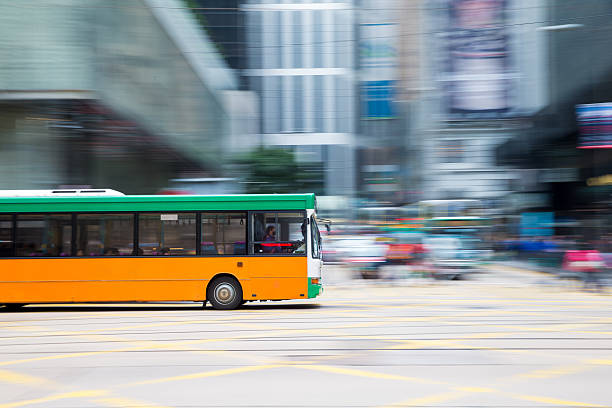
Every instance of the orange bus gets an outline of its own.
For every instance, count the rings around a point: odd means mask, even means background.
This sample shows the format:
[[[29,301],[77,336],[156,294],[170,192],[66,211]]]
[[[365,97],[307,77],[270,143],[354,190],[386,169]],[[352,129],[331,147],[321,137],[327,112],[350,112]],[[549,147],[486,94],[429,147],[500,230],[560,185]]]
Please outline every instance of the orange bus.
[[[0,191],[0,303],[8,309],[36,303],[195,301],[208,302],[216,309],[233,309],[248,301],[314,298],[321,293],[321,241],[316,221],[315,194],[271,195],[176,196],[128,196],[112,190],[82,190],[24,191]]]

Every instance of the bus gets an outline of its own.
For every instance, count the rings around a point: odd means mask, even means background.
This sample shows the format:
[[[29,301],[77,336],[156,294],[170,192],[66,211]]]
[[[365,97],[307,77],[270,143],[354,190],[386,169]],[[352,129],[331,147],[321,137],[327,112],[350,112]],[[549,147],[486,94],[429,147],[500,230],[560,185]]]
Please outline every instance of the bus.
[[[316,224],[315,194],[232,195],[200,196],[130,196],[111,190],[79,190],[31,191],[21,194],[15,191],[0,193],[0,303],[11,309],[27,304],[60,303],[144,302],[190,301],[208,302],[216,309],[234,309],[248,301],[302,299],[314,298],[322,292],[321,271],[321,238]]]

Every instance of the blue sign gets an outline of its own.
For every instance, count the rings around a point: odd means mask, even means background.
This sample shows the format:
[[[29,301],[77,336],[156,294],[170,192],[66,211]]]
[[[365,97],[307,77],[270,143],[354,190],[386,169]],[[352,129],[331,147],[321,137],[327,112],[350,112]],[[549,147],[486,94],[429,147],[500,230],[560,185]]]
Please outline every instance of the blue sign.
[[[362,117],[369,119],[386,119],[394,117],[393,105],[394,95],[395,81],[385,80],[381,81],[371,81],[362,83]]]
[[[554,212],[534,212],[532,213],[522,213],[520,225],[521,236],[525,237],[548,236],[553,235]]]

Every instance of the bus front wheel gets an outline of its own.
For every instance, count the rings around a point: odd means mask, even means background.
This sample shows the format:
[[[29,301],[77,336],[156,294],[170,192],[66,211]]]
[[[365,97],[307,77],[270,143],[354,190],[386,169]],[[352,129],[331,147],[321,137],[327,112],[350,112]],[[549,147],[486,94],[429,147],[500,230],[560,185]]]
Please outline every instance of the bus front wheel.
[[[221,276],[214,279],[209,285],[207,291],[207,301],[210,302],[214,309],[221,310],[229,310],[234,309],[241,305],[243,298],[242,288],[238,281],[232,277],[226,276]]]

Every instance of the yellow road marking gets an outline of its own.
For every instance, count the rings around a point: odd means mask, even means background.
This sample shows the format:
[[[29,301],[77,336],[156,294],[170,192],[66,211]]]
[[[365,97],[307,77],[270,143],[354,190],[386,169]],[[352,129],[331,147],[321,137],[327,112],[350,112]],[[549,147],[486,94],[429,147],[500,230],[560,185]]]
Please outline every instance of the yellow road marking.
[[[429,384],[444,385],[448,383],[437,381],[424,379],[416,377],[411,377],[399,375],[382,373],[375,372],[355,369],[350,369],[333,366],[319,365],[296,364],[292,366],[310,370],[327,372],[337,374],[360,377],[382,379],[404,381],[422,384]]]
[[[285,365],[260,365],[258,366],[251,366],[234,368],[211,371],[195,373],[191,374],[148,380],[129,383],[118,387],[119,388],[136,386],[162,383],[176,381],[188,380],[200,378],[214,377],[235,374],[262,370],[281,367]]]
[[[548,397],[530,395],[512,394],[508,395],[518,399],[534,402],[556,405],[570,406],[589,407],[605,408],[607,406],[597,404],[581,402],[560,399]]]
[[[604,365],[612,365],[612,358],[611,360],[601,359],[592,359],[587,361],[587,363],[591,364]]]
[[[325,330],[317,329],[302,329],[300,330],[279,330],[275,333],[271,333],[259,334],[255,336],[247,335],[225,338],[218,338],[199,340],[191,340],[167,343],[147,342],[145,346],[126,347],[110,350],[106,350],[87,352],[60,354],[56,355],[4,361],[0,362],[0,366],[5,366],[31,362],[80,357],[134,351],[140,351],[155,348],[168,349],[175,348],[187,345],[192,345],[216,342],[243,340],[255,340],[267,338],[273,335],[292,333],[316,333],[325,332]]]
[[[26,374],[22,374],[6,370],[0,370],[0,381],[13,384],[32,385],[51,385],[52,382],[42,378],[31,376]]]
[[[33,404],[39,404],[63,399],[96,397],[105,395],[107,392],[103,390],[81,390],[83,391],[78,391],[56,394],[50,395],[50,396],[8,403],[0,404],[0,408],[13,408],[20,407]]]
[[[554,368],[550,369],[541,369],[518,375],[519,378],[531,378],[544,379],[558,377],[562,376],[576,373],[588,370],[591,367],[584,365],[577,365],[575,366],[571,366]]]

